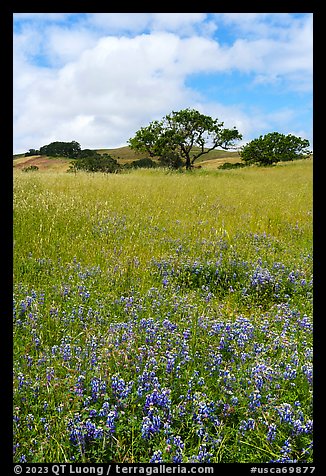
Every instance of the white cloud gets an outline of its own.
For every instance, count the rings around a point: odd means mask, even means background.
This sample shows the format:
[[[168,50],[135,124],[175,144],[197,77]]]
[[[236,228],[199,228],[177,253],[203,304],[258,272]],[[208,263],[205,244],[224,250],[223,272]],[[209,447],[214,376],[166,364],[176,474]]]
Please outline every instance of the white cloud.
[[[61,65],[74,60],[80,56],[84,51],[93,47],[96,45],[97,39],[93,33],[84,28],[73,29],[54,26],[48,29],[47,53],[50,58],[52,63]]]
[[[149,26],[150,22],[150,14],[146,13],[94,13],[88,15],[87,24],[97,28],[112,35],[121,34],[128,32],[135,34],[137,34],[142,31]]]
[[[145,30],[152,31],[161,31],[176,32],[179,34],[193,34],[197,25],[202,23],[207,18],[207,14],[203,13],[94,13],[88,15],[87,23],[101,29],[109,34],[123,34],[127,33],[134,34],[139,34]]]
[[[109,37],[101,39],[93,48],[85,50],[76,61],[71,62],[56,72],[51,73],[40,68],[30,73],[27,65],[22,62],[16,62],[15,73],[18,82],[18,70],[22,71],[27,78],[15,97],[15,115],[18,119],[15,125],[15,136],[18,142],[17,147],[24,149],[44,145],[39,143],[26,143],[24,137],[29,139],[41,131],[48,131],[41,136],[46,143],[46,133],[50,139],[54,136],[61,140],[68,136],[78,141],[85,147],[116,146],[125,143],[142,123],[148,123],[155,116],[161,116],[176,107],[189,102],[188,91],[183,88],[182,76],[177,68],[173,67],[177,58],[178,39],[170,34],[157,34],[155,38],[148,35],[142,35],[134,39]]]
[[[236,126],[244,136],[253,134],[255,130],[267,128],[275,123],[273,117],[258,109],[255,114],[241,105],[227,106],[220,102],[208,101],[204,94],[185,87],[186,76],[193,73],[223,73],[237,71],[251,75],[253,81],[276,83],[287,80],[289,86],[296,89],[311,87],[311,59],[312,23],[309,15],[304,22],[290,24],[290,31],[278,38],[265,34],[263,38],[241,37],[228,46],[222,46],[210,35],[215,31],[217,22],[204,14],[102,14],[89,14],[73,25],[53,23],[53,16],[42,17],[51,24],[39,30],[28,22],[23,22],[14,39],[14,124],[15,150],[21,152],[33,147],[37,148],[54,140],[78,140],[83,148],[112,147],[123,145],[142,126],[174,110],[189,107],[195,107],[203,112],[223,120],[228,127]],[[260,23],[262,31],[267,29],[261,14],[254,14],[243,21],[242,31]],[[232,16],[223,20],[239,26],[239,17]]]

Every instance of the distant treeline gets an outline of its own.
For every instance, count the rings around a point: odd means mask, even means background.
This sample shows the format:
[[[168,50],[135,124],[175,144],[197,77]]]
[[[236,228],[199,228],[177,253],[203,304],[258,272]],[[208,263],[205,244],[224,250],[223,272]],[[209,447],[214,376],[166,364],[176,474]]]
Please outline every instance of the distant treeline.
[[[51,143],[47,145],[42,146],[39,150],[35,149],[29,149],[29,151],[25,153],[25,157],[29,156],[38,155],[45,155],[55,157],[59,157],[76,158],[80,155],[82,151],[81,147],[79,143],[75,141],[67,142],[63,142],[57,141]]]
[[[37,155],[44,155],[52,157],[66,157],[74,160],[72,162],[69,171],[84,170],[92,172],[96,172],[115,173],[123,169],[142,168],[151,168],[158,167],[165,164],[162,161],[160,164],[150,158],[142,158],[123,165],[119,164],[118,161],[107,153],[100,154],[94,150],[88,149],[82,149],[79,143],[75,141],[67,142],[58,141],[42,146],[39,150],[35,149],[29,149],[29,151],[25,153],[25,157]]]

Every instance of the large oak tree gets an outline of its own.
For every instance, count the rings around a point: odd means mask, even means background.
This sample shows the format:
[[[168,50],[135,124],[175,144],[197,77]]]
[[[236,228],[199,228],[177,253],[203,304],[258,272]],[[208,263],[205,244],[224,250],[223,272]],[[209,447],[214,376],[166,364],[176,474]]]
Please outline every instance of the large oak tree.
[[[228,149],[235,147],[235,141],[242,139],[242,136],[235,127],[232,129],[224,128],[224,123],[203,114],[193,109],[184,109],[167,115],[160,121],[155,120],[146,127],[142,127],[128,142],[131,148],[138,151],[147,153],[152,157],[157,157],[164,162],[172,161],[175,164],[181,164],[185,163],[186,169],[191,169],[195,161],[201,156],[217,148]]]

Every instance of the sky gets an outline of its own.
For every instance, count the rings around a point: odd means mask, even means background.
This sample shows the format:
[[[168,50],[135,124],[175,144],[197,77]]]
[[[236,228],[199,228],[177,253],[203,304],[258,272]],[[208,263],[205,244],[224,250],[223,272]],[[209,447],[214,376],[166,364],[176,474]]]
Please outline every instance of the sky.
[[[296,135],[309,140],[312,148],[313,84],[312,76],[313,50],[313,13],[53,13],[14,13],[13,64],[13,153],[21,153],[57,141],[78,141],[83,149],[113,148],[125,146],[138,130],[174,111],[188,108],[195,109],[220,121],[228,128],[236,127],[243,137],[239,145],[271,132]]]

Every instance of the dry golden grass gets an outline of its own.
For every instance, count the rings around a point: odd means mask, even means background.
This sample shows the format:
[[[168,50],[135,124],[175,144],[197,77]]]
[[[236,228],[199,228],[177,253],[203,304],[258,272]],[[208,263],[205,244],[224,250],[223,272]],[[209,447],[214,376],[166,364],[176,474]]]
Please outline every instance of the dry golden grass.
[[[34,155],[36,156],[21,157],[14,160],[13,165],[14,169],[19,169],[21,170],[27,167],[33,166],[37,166],[40,172],[48,171],[59,172],[66,172],[69,168],[71,161],[70,159],[62,158],[52,158],[45,156]]]

